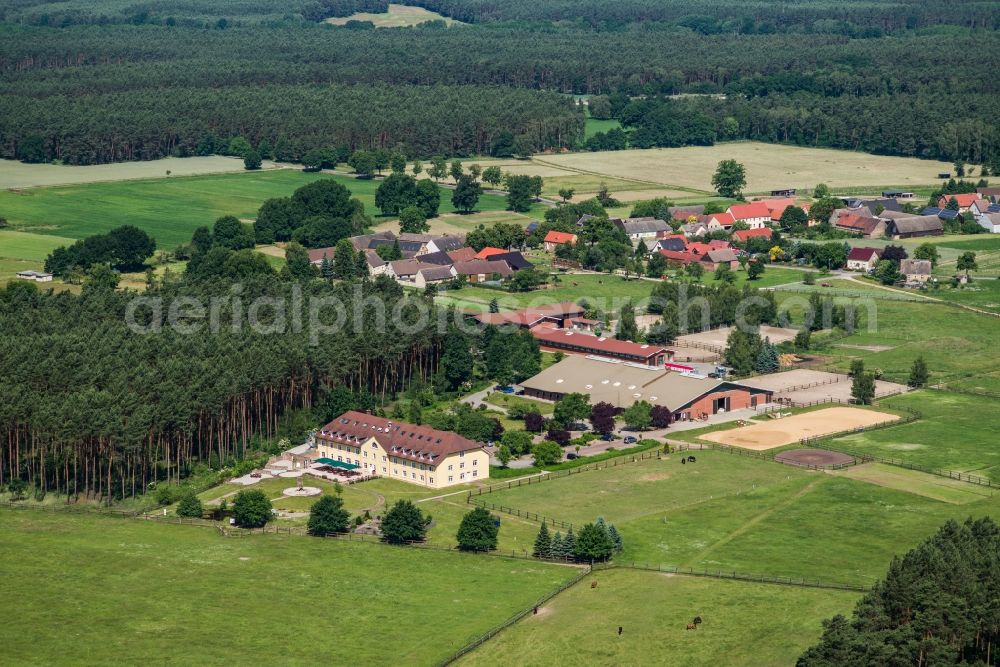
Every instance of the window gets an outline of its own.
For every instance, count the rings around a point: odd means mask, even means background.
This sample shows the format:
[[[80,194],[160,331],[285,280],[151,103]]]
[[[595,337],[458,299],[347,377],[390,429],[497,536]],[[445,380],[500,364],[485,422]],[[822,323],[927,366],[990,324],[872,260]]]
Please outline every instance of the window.
[[[472,471],[472,476],[475,477],[477,477],[478,473],[477,469]]]
[[[435,478],[431,477],[429,478],[429,482],[433,484],[434,483],[434,479]]]
[[[454,465],[450,464],[449,463],[448,470],[453,470],[453,466]]]
[[[449,476],[448,479],[449,482],[452,482],[453,480],[453,476]]]
[[[461,473],[460,476],[460,480],[464,479],[465,475],[465,473]]]
[[[387,470],[385,466],[382,467],[382,471],[384,474]]]
[[[460,453],[460,457],[464,457],[465,452],[463,451],[461,452]]]
[[[464,462],[461,462],[460,464],[460,468],[464,468]]]
[[[478,461],[479,460],[475,459],[472,461],[472,465],[475,466],[477,465]]]

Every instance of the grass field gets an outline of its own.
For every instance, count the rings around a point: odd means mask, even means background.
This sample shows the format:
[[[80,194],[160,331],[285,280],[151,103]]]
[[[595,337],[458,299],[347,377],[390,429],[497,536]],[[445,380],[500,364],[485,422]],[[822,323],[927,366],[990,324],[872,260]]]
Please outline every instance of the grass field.
[[[472,286],[468,286],[447,294],[453,298],[487,304],[495,297],[501,307],[514,309],[568,301],[575,301],[584,296],[591,303],[605,311],[617,310],[626,300],[631,299],[636,302],[649,297],[656,282],[634,279],[627,281],[618,276],[595,274],[567,274],[560,276],[560,283],[537,291],[521,293],[513,293]]]
[[[369,21],[377,28],[393,28],[414,26],[427,21],[438,20],[444,20],[448,25],[463,24],[460,22],[424,8],[395,4],[389,4],[387,13],[356,13],[346,17],[337,17],[325,19],[326,24],[342,25],[350,21]]]
[[[232,214],[242,219],[253,219],[261,203],[268,198],[291,195],[295,189],[320,178],[332,178],[341,183],[365,204],[367,212],[374,217],[380,212],[374,207],[374,196],[379,180],[360,180],[346,175],[318,173],[312,174],[292,169],[190,177],[179,177],[30,189],[16,192],[0,192],[0,208],[14,230],[62,236],[76,239],[107,231],[124,224],[136,225],[154,236],[160,248],[170,248],[189,240],[194,229],[202,225],[211,225],[219,216]],[[486,194],[479,200],[479,210],[503,210],[507,205],[503,196]],[[441,200],[441,213],[453,212],[449,190],[443,190]]]
[[[789,187],[809,189],[822,182],[835,189],[839,187],[862,186],[876,192],[884,185],[912,188],[918,185],[935,185],[937,172],[951,171],[952,166],[948,163],[906,158],[878,156],[858,152],[766,144],[757,142],[737,142],[705,147],[691,147],[587,153],[583,152],[537,157],[547,165],[582,170],[617,178],[657,183],[666,186],[711,191],[711,178],[720,160],[734,159],[745,165],[747,174],[747,193],[754,193]]]
[[[925,390],[893,398],[888,401],[889,405],[919,410],[923,416],[921,420],[889,429],[849,435],[835,440],[833,444],[856,451],[897,459],[932,468],[963,471],[1000,481],[1000,452],[996,435],[1000,430],[1000,400],[934,390]]]
[[[678,456],[603,470],[588,472],[481,496],[483,500],[579,524],[600,515],[617,526],[625,541],[621,561],[807,578],[845,583],[869,584],[882,575],[892,556],[907,551],[947,519],[995,513],[1000,505],[1000,496],[978,498],[983,489],[972,487],[957,505],[953,496],[937,500],[929,491],[937,481],[923,474],[897,480],[891,485],[804,470],[769,462],[708,450],[697,453],[697,463],[680,466]]]
[[[586,665],[605,666],[660,664],[713,667],[720,665],[790,665],[809,646],[819,640],[822,620],[838,613],[848,614],[860,595],[855,593],[796,588],[675,576],[624,570],[596,572],[597,588],[591,589],[585,581],[567,590],[539,609],[539,615],[527,617],[457,663],[464,666],[514,665],[532,667],[565,664],[571,656],[585,656]],[[704,621],[695,632],[684,629],[696,614]],[[621,636],[616,635],[618,626],[624,628]]]
[[[593,118],[588,113],[585,125],[585,139],[588,139],[594,135],[601,132],[607,132],[613,129],[621,129],[621,123],[616,119],[611,119],[601,120]]]
[[[991,491],[988,487],[983,487],[944,477],[940,477],[904,468],[877,463],[867,463],[832,472],[832,474],[839,475],[889,488],[905,491],[943,502],[955,504],[964,504],[990,497]]]
[[[577,573],[568,567],[443,552],[273,535],[239,539],[222,537],[213,529],[52,512],[0,510],[0,559],[4,564],[4,595],[0,597],[0,612],[5,616],[4,664],[148,664],[169,662],[205,665],[258,664],[389,664],[426,665],[440,661],[470,639],[502,621]]]

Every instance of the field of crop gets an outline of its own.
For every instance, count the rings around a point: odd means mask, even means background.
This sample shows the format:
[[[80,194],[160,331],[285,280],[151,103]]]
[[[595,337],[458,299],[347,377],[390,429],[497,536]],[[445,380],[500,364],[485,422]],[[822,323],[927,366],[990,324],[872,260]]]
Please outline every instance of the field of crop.
[[[468,666],[565,664],[569,656],[586,656],[586,664],[603,667],[657,663],[691,666],[789,665],[820,636],[822,620],[839,613],[848,614],[860,595],[850,592],[792,588],[760,584],[674,576],[626,570],[601,571],[591,577],[599,583],[593,590],[584,582],[565,591],[544,606],[457,663]],[[696,631],[686,631],[686,626],[696,614],[704,620]]]
[[[376,28],[393,28],[414,26],[431,20],[444,20],[448,25],[463,24],[460,22],[424,8],[395,4],[389,4],[387,13],[356,13],[346,17],[339,17],[329,18],[324,22],[335,25],[343,25],[349,21],[367,21],[373,23]]]
[[[48,163],[30,164],[12,160],[0,160],[0,190],[28,188],[33,187],[156,178],[171,176],[175,177],[245,171],[243,161],[238,158],[222,156],[176,158],[85,166],[59,165]],[[266,170],[276,166],[266,160],[261,167]]]
[[[537,158],[546,164],[624,179],[657,183],[666,186],[712,191],[711,178],[720,160],[735,159],[746,167],[748,193],[766,192],[773,189],[788,188],[810,189],[822,182],[835,189],[841,187],[862,186],[874,192],[884,185],[912,188],[918,185],[933,185],[939,172],[951,172],[952,164],[908,158],[877,156],[858,152],[767,144],[756,142],[737,142],[705,147],[692,147],[549,155]]]
[[[290,662],[348,664],[433,664],[576,574],[568,567],[416,549],[273,535],[241,539],[220,537],[216,530],[112,518],[21,510],[4,510],[0,512],[0,559],[4,564],[5,588],[0,604],[5,620],[4,656],[6,664],[109,664],[175,662],[182,664],[281,664]],[[370,633],[347,630],[368,627],[377,623],[377,642]],[[287,641],[280,639],[282,629],[292,633]]]
[[[682,466],[678,456],[574,475],[484,495],[479,499],[571,522],[577,526],[600,515],[617,526],[625,541],[621,561],[806,578],[845,583],[869,584],[880,576],[894,554],[905,552],[947,519],[996,513],[1000,497],[986,497],[979,487],[970,488],[958,505],[953,497],[937,499],[926,490],[937,481],[916,473],[891,485],[803,470],[769,462],[708,450],[697,453],[697,463]]]
[[[16,192],[0,191],[0,208],[14,230],[62,236],[76,239],[107,231],[123,224],[136,225],[154,236],[160,248],[171,248],[189,240],[194,229],[202,225],[211,225],[219,216],[231,214],[243,219],[253,219],[262,201],[272,197],[290,196],[296,188],[321,178],[335,178],[365,204],[367,212],[374,217],[380,212],[374,207],[374,195],[379,180],[360,180],[346,175],[303,172],[299,170],[282,169],[269,171],[189,177],[176,177],[27,189]],[[479,210],[503,210],[506,205],[505,199],[497,195],[483,195],[479,203]],[[443,190],[441,201],[441,213],[453,212],[449,190]]]

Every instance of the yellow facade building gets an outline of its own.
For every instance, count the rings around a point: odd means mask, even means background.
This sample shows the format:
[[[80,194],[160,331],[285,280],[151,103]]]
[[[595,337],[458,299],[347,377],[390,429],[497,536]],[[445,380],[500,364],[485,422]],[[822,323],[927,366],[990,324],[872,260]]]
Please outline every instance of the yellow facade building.
[[[314,435],[319,457],[356,465],[366,474],[396,479],[431,488],[441,488],[489,478],[489,457],[482,444],[453,433],[392,420],[351,410],[332,421]]]

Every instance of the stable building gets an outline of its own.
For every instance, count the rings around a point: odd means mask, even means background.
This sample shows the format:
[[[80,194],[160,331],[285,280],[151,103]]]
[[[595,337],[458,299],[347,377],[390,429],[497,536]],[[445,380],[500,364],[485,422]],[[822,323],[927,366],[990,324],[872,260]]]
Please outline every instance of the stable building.
[[[559,329],[549,326],[536,326],[530,330],[537,340],[542,350],[568,353],[572,355],[589,355],[632,362],[641,365],[661,367],[665,363],[673,360],[674,351],[659,346],[598,336],[578,330]]]
[[[53,279],[53,274],[31,270],[16,272],[16,278],[38,282],[51,282]]]
[[[944,229],[942,220],[937,215],[924,215],[889,221],[886,226],[886,235],[894,239],[901,239],[943,235]]]
[[[370,475],[386,477],[430,488],[441,488],[489,478],[489,458],[482,443],[470,440],[454,433],[406,423],[350,410],[323,427],[314,436],[318,457],[356,466]]]
[[[568,393],[580,393],[590,396],[590,403],[605,402],[625,410],[640,401],[669,408],[674,421],[697,420],[715,414],[765,405],[771,401],[772,391],[689,372],[673,372],[661,366],[655,367],[593,357],[568,357],[520,384],[527,396],[556,402]]]

